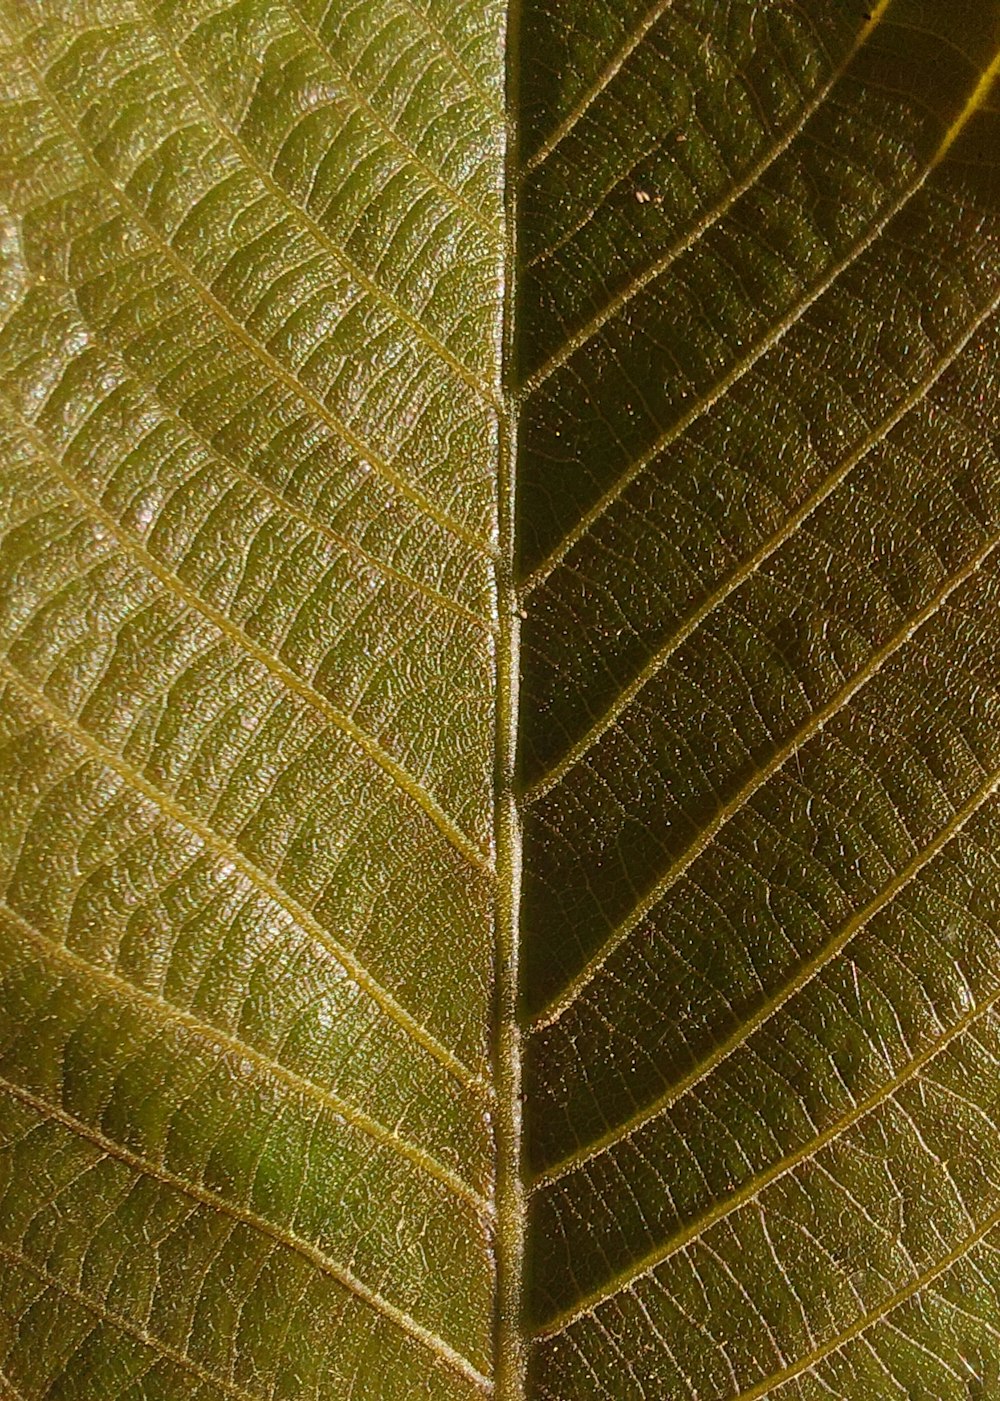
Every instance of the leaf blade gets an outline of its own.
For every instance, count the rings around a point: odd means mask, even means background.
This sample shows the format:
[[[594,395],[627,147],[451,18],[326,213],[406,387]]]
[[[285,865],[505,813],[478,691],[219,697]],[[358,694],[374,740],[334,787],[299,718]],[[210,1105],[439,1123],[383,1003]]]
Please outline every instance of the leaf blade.
[[[407,1398],[892,1398],[902,1393],[962,1401],[997,1384],[996,1036],[997,542],[998,11],[970,0],[795,4],[585,0],[507,7],[494,0],[140,0],[63,10],[6,0],[0,20],[0,785],[0,1389],[33,1396]]]
[[[340,27],[308,6],[85,6],[70,17],[13,3],[5,8],[3,177],[5,276],[0,355],[5,400],[3,649],[5,814],[0,839],[4,908],[2,951],[3,1245],[11,1273],[0,1313],[5,1375],[34,1395],[54,1386],[117,1395],[478,1395],[489,1386],[491,1272],[488,1047],[491,668],[490,543],[496,392],[493,222],[499,199],[496,126],[441,43],[421,72],[429,20],[392,0]],[[480,53],[499,23],[496,12],[450,29]],[[387,192],[364,210],[365,181]]]
[[[897,1396],[922,1388],[958,1399],[979,1379],[988,1391],[996,1288],[990,1255],[996,1198],[975,1167],[995,1124],[987,1084],[996,982],[987,915],[997,874],[981,866],[983,906],[964,895],[995,820],[996,755],[981,723],[996,688],[988,662],[995,572],[995,417],[987,406],[996,335],[995,13],[950,11],[947,36],[931,7],[895,0],[866,23],[828,7],[808,14],[835,39],[770,137],[745,138],[742,169],[688,206],[670,121],[637,134],[610,126],[642,79],[658,121],[672,96],[650,79],[671,52],[703,61],[684,33],[699,28],[721,84],[764,70],[749,14],[713,28],[697,4],[668,8],[565,139],[585,186],[575,204],[558,148],[533,171],[550,224],[530,259],[557,282],[526,293],[527,315],[570,331],[527,359],[525,604],[527,997],[533,1025],[528,1067],[537,1395],[615,1397]],[[790,233],[847,190],[856,230],[825,224],[818,282],[781,276],[782,259],[803,257]],[[841,155],[878,166],[877,143],[893,129],[906,152],[881,195],[847,182]],[[737,323],[740,301],[770,308],[762,341],[749,314]],[[980,1294],[963,1316],[954,1302],[974,1273]],[[948,313],[932,325],[918,309],[935,300]],[[867,137],[866,103],[888,114]],[[710,51],[731,42],[743,68]],[[595,199],[602,171],[625,171]]]

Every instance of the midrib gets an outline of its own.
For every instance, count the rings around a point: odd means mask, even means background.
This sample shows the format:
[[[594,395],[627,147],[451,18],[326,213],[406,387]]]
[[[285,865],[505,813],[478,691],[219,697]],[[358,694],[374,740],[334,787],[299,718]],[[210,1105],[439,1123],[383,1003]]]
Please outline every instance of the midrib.
[[[517,386],[514,350],[516,290],[519,0],[509,0],[505,38],[505,154],[503,166],[504,241],[501,270],[502,316],[497,339],[502,406],[498,445],[497,496],[497,555],[494,570],[495,605],[497,614],[494,827],[496,874],[495,922],[494,1077],[495,1092],[495,1247],[496,1293],[494,1333],[494,1384],[496,1401],[522,1401],[526,1394],[526,1348],[523,1324],[525,1205],[521,1160],[522,1111],[519,988],[521,829],[515,783],[518,724],[520,608],[515,576],[515,505],[517,450]]]
[[[506,66],[506,118],[503,172],[504,241],[500,273],[503,314],[497,337],[501,403],[499,450],[497,457],[497,556],[493,575],[497,617],[496,670],[496,767],[494,771],[494,854],[496,858],[496,903],[494,907],[494,982],[493,1080],[496,1087],[496,1238],[496,1316],[494,1320],[494,1393],[497,1401],[524,1401],[527,1354],[524,1331],[524,1267],[525,1195],[521,1167],[521,1038],[518,966],[521,938],[521,820],[515,787],[520,676],[521,608],[515,577],[515,489],[517,485],[517,370],[514,353],[514,313],[517,294],[517,186],[518,26],[518,0],[508,0],[504,51]]]

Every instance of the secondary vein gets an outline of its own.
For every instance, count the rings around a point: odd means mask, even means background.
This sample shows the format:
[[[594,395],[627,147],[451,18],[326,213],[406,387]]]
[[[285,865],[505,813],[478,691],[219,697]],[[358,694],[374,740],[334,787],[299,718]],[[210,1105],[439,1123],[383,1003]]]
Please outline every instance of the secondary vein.
[[[312,1243],[209,1189],[188,1180],[120,1144],[40,1096],[0,1076],[0,1089],[99,1149],[102,1154],[112,1157],[134,1170],[265,1235],[304,1259],[431,1351],[449,1367],[486,1392],[490,1384],[469,1361],[446,1342],[362,1282],[349,1269],[337,1264]],[[93,1307],[109,1320],[134,1332],[137,1324],[107,1311],[100,1301],[72,1289],[63,1281],[51,1277],[57,1286],[74,1293],[85,1306]],[[227,1385],[223,1380],[192,1365],[216,1384]],[[160,1348],[168,1355],[187,1357],[164,1345]],[[241,1397],[252,1395],[230,1385],[230,1392]],[[31,1268],[38,1269],[28,1256],[16,1256]],[[152,1339],[150,1346],[161,1345],[163,1340]],[[152,1337],[141,1330],[144,1341]],[[0,1254],[6,1248],[0,1243]]]
[[[531,805],[553,790],[585,757],[679,649],[730,597],[785,545],[843,481],[930,392],[980,328],[1000,309],[1000,293],[962,330],[927,372],[833,469],[752,555],[748,556],[680,624],[606,710],[552,768],[529,789],[524,798]]]
[[[224,1048],[256,1066],[264,1075],[280,1081],[290,1090],[325,1107],[376,1142],[390,1149],[441,1184],[484,1217],[489,1215],[491,1205],[465,1181],[426,1150],[383,1125],[353,1104],[287,1066],[241,1037],[237,1036],[107,968],[103,968],[77,954],[69,946],[32,924],[0,896],[0,912],[18,928],[19,937],[34,943],[45,957],[73,969],[89,982],[105,986],[116,996],[135,1003],[153,1012],[158,1018],[184,1026],[215,1049]]]
[[[470,529],[444,512],[394,470],[387,461],[348,427],[265,346],[259,342],[181,258],[171,242],[147,216],[131,197],[112,180],[89,147],[84,144],[72,119],[66,113],[39,66],[27,55],[22,35],[21,54],[58,124],[99,186],[104,187],[128,218],[133,219],[191,289],[194,294],[230,331],[255,359],[264,364],[275,377],[287,385],[295,396],[307,405],[337,438],[356,453],[361,461],[368,463],[402,496],[409,500],[442,529],[487,556],[490,552],[488,546]]]
[[[624,469],[612,484],[555,546],[522,585],[520,596],[524,599],[540,586],[636,479],[644,473],[670,445],[682,437],[693,424],[721,402],[763,357],[773,350],[810,309],[874,245],[887,227],[920,191],[984,101],[1000,63],[999,53],[945,134],[934,153],[902,191],[880,211],[872,224],[824,274],[806,288],[798,300],[671,425],[660,433],[650,447]],[[524,389],[526,395],[539,388],[544,379],[538,375]]]
[[[393,781],[396,786],[426,814],[450,844],[473,865],[484,871],[490,871],[490,860],[441,807],[430,791],[386,752],[357,722],[334,706],[323,694],[236,625],[225,613],[210,604],[157,559],[137,535],[127,529],[93,497],[65,467],[37,426],[12,408],[8,405],[54,474],[90,516],[95,518],[172,594],[208,620],[243,653],[255,659],[283,685],[344,734]]]
[[[815,735],[819,733],[914,635],[941,610],[950,596],[980,570],[1000,544],[1000,535],[994,535],[958,570],[948,577],[927,603],[882,645],[855,674],[774,753],[769,761],[755,772],[694,838],[612,932],[588,962],[532,1024],[534,1033],[554,1024],[584,992],[610,958],[731,820],[739,814],[758,790]]]
[[[252,887],[267,897],[336,958],[344,969],[375,1002],[460,1083],[485,1095],[489,1090],[482,1080],[381,986],[351,952],[339,944],[314,916],[278,885],[274,878],[246,857],[239,848],[179,805],[173,797],[155,786],[89,732],[76,719],[50,699],[46,693],[15,668],[7,658],[0,658],[0,673],[29,699],[57,731],[62,731],[180,827],[198,837],[206,847],[241,871]]]

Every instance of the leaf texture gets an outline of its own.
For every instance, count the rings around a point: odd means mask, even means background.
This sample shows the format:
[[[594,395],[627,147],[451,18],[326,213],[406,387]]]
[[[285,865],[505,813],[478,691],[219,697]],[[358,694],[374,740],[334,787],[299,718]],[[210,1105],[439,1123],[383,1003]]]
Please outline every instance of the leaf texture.
[[[587,35],[558,6],[532,10],[532,112],[523,211],[521,547],[524,577],[525,997],[531,1017],[529,1096],[536,1394],[552,1398],[959,1397],[994,1394],[1000,1187],[990,1165],[996,1130],[996,938],[997,644],[1000,482],[996,453],[997,121],[991,86],[1000,32],[996,7],[896,2],[863,16],[851,5],[590,7]]]
[[[0,1401],[342,1401],[535,1401],[985,1401],[1000,1393],[999,948],[1000,496],[996,373],[1000,348],[1000,8],[991,0],[529,0],[0,0]]]
[[[499,11],[430,13],[409,5],[185,4],[5,8],[3,152],[7,250],[3,330],[3,815],[2,844],[3,1362],[12,1382],[33,1397],[458,1397],[478,1393],[491,1363],[489,1045],[492,639],[489,560],[496,434],[496,282],[500,240]]]

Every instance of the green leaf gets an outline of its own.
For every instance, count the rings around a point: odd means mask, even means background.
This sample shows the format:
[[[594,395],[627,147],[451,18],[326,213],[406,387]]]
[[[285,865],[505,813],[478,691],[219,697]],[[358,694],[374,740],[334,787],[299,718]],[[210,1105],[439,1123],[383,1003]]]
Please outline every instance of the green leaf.
[[[0,0],[0,1396],[5,1401],[476,1401],[897,1401],[986,1401],[1000,1394],[1000,670],[1000,321],[1000,4],[987,0],[549,0]]]

